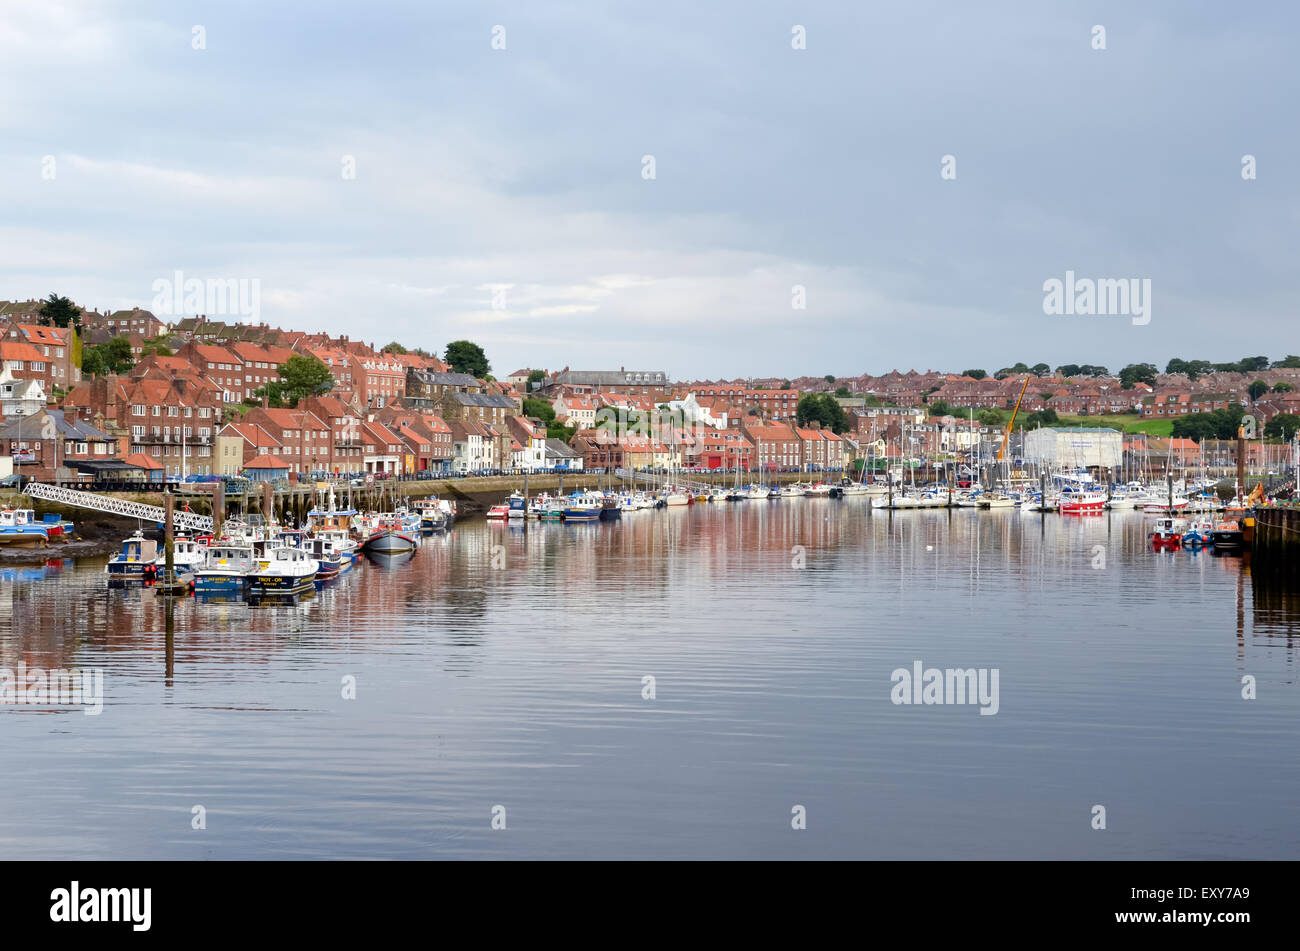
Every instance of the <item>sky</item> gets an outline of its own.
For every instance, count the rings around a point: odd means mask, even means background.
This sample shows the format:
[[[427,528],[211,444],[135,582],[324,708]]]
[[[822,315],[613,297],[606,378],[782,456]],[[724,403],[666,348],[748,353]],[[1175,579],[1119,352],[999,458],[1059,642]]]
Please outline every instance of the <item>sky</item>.
[[[91,308],[151,307],[163,280],[240,281],[257,289],[257,305],[209,315],[440,351],[454,338],[480,342],[499,376],[519,368],[664,370],[674,379],[812,375],[1066,363],[1106,364],[1300,353],[1295,331],[1299,71],[1294,64],[1300,8],[1290,3],[1130,2],[672,2],[132,2],[6,3],[0,43],[0,299],[25,299],[59,292]],[[1045,281],[1088,278],[1150,280],[1150,319],[1044,313]]]

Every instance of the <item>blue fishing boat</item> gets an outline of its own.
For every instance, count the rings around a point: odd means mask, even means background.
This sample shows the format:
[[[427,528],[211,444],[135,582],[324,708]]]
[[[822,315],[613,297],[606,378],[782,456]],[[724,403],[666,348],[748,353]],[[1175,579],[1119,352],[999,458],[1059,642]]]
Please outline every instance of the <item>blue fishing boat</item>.
[[[209,546],[205,563],[195,574],[194,590],[196,594],[205,594],[231,596],[242,596],[245,592],[248,575],[259,567],[252,545],[233,544],[215,541]]]
[[[110,584],[119,584],[156,579],[158,566],[159,545],[155,540],[144,537],[143,531],[138,531],[122,542],[121,550],[110,559],[105,569]]]
[[[594,522],[600,519],[603,506],[600,501],[589,494],[575,492],[563,502],[563,519],[567,522]]]
[[[50,534],[48,528],[36,520],[34,510],[6,508],[0,512],[0,546],[25,548],[44,547],[48,544]]]
[[[354,563],[355,546],[349,549],[340,548],[336,539],[327,535],[312,537],[307,550],[309,556],[317,561],[318,567],[316,578],[317,582],[329,581],[350,571]]]

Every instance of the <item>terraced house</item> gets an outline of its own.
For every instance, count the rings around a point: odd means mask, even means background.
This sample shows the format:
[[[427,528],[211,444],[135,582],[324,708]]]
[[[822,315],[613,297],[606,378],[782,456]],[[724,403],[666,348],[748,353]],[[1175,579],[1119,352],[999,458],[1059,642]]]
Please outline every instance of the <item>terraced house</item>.
[[[209,344],[188,342],[176,351],[175,357],[191,364],[204,376],[222,389],[224,402],[233,404],[241,402],[246,397],[244,364],[240,358],[225,347]]]
[[[62,328],[35,324],[14,322],[9,324],[4,334],[5,340],[25,342],[38,351],[50,368],[50,385],[65,392],[80,381],[79,355],[74,359],[78,342],[75,329],[71,327]]]
[[[333,439],[329,426],[315,414],[305,409],[254,407],[244,417],[244,422],[258,426],[276,438],[282,447],[275,453],[288,464],[291,472],[302,474],[331,470],[333,463]]]
[[[751,418],[740,426],[740,431],[755,447],[755,463],[758,468],[765,470],[801,466],[803,450],[801,438],[790,425],[782,422],[762,422]]]
[[[1159,393],[1143,398],[1139,405],[1141,415],[1148,417],[1169,417],[1240,408],[1241,402],[1237,395],[1229,392],[1201,393],[1179,391]]]

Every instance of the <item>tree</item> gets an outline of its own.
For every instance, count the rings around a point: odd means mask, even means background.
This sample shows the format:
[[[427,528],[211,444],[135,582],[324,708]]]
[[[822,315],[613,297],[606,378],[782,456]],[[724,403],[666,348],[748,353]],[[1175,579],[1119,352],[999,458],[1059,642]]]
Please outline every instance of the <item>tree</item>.
[[[1154,364],[1146,363],[1131,364],[1121,369],[1119,376],[1122,389],[1132,389],[1138,381],[1152,385],[1156,383],[1157,369]]]
[[[1031,429],[1036,428],[1040,425],[1052,425],[1059,422],[1059,416],[1053,408],[1048,408],[1043,410],[1030,413],[1025,419],[1025,429]]]
[[[833,395],[840,398],[847,398],[851,396],[851,392],[847,386],[839,386]]]
[[[1248,393],[1252,402],[1260,399],[1269,389],[1268,384],[1262,380],[1256,380],[1248,386]]]
[[[1045,377],[1049,375],[1051,371],[1051,369],[1049,365],[1045,363],[1039,363],[1030,368],[1030,372],[1037,377]]]
[[[553,420],[547,424],[547,438],[554,438],[562,440],[567,444],[577,432],[578,428],[576,424],[567,426],[555,420]]]
[[[963,372],[963,376],[969,377],[975,380],[981,380],[987,377],[987,372],[982,369],[968,369]]]
[[[481,378],[487,376],[491,368],[484,351],[480,346],[468,340],[460,340],[447,344],[444,359],[453,372],[464,373]]]
[[[96,376],[112,373],[119,374],[130,370],[134,363],[134,356],[129,339],[124,336],[117,336],[104,344],[88,347],[83,350],[81,367],[83,375]]]
[[[408,350],[402,345],[396,341],[392,341],[384,346],[380,352],[399,355],[404,355],[408,353]]]
[[[278,396],[283,405],[294,406],[298,400],[315,395],[323,395],[333,389],[334,381],[330,369],[323,361],[309,354],[293,354],[279,369],[280,380],[271,382],[265,389],[271,390],[267,396]]]
[[[929,405],[927,414],[931,417],[938,417],[955,414],[947,402],[943,400],[939,400]]]
[[[792,382],[788,379],[784,379],[781,385],[781,389],[792,389]]]
[[[108,371],[99,347],[93,346],[84,349],[82,357],[81,370],[83,377],[88,377],[105,375]]]
[[[1300,427],[1300,415],[1292,414],[1280,414],[1271,418],[1264,428],[1264,436],[1271,438],[1276,438],[1289,442]]]
[[[800,426],[805,426],[810,422],[815,421],[838,434],[848,431],[848,419],[843,409],[831,395],[822,393],[811,393],[801,396],[796,408],[796,420]]]
[[[1187,374],[1188,362],[1178,358],[1173,358],[1168,361],[1165,371],[1166,374]]]
[[[999,370],[994,374],[995,378],[1000,380],[1013,375],[1026,374],[1030,372],[1030,368],[1022,362],[1017,362],[1013,367],[1005,367]]]
[[[1003,425],[1005,418],[1002,412],[996,409],[983,409],[976,414],[976,418],[982,426],[991,427],[998,427]]]
[[[67,327],[71,325],[79,331],[81,326],[79,318],[82,312],[71,300],[51,292],[43,302],[39,310],[40,317],[43,323],[57,327]]]
[[[823,378],[826,383],[835,383],[836,379],[835,375],[831,374],[826,374]]]
[[[1283,368],[1300,368],[1300,356],[1294,355],[1287,355],[1283,360],[1275,361],[1271,366],[1276,369]]]
[[[551,403],[546,400],[537,398],[525,398],[522,403],[522,412],[524,416],[536,418],[549,425],[557,416]]]
[[[546,378],[544,370],[532,370],[528,375],[525,387],[526,392],[531,391],[535,388],[535,384],[539,383]]]
[[[1057,374],[1063,377],[1071,377],[1081,375],[1081,370],[1080,365],[1074,364],[1066,364],[1056,368]]]
[[[1272,388],[1274,392],[1292,392],[1295,388],[1291,383],[1283,381],[1279,381]]]
[[[1240,410],[1223,409],[1212,412],[1193,414],[1173,419],[1171,435],[1180,438],[1187,438],[1198,441],[1202,439],[1235,439],[1241,419]]]

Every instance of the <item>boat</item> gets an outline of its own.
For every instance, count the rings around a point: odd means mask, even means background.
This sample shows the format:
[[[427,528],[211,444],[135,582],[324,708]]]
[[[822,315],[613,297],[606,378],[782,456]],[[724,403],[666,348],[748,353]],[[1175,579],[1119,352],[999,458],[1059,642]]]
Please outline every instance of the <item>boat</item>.
[[[599,519],[604,520],[618,519],[621,514],[621,510],[618,498],[613,495],[598,491],[588,491],[583,494],[597,507]]]
[[[62,536],[72,536],[74,529],[74,523],[55,513],[48,513],[42,516],[42,520],[39,524],[46,529],[47,535],[51,538]]]
[[[247,592],[250,597],[273,595],[296,595],[312,589],[319,567],[317,560],[301,548],[289,545],[276,545],[267,549],[266,557],[247,577]]]
[[[412,501],[412,509],[420,515],[420,529],[424,532],[433,532],[442,530],[447,527],[447,518],[439,499],[433,498]]]
[[[367,551],[390,553],[414,551],[418,544],[418,536],[410,530],[402,516],[396,513],[383,513],[366,520],[364,524],[366,533],[361,547]]]
[[[508,518],[510,514],[510,509],[508,505],[504,504],[497,504],[490,507],[486,514],[486,518],[492,520],[504,520]]]
[[[349,567],[356,562],[358,555],[358,544],[347,531],[335,528],[324,528],[312,533],[309,539],[309,547],[319,540],[323,540],[329,543],[329,549],[347,562]]]
[[[105,569],[110,584],[119,584],[138,581],[155,580],[158,569],[158,544],[154,539],[146,538],[142,531],[138,530],[122,542],[120,551],[109,559]]]
[[[1157,519],[1154,529],[1148,535],[1151,544],[1157,549],[1166,548],[1172,549],[1180,546],[1183,533],[1186,527],[1186,522],[1178,518],[1168,516]]]
[[[760,485],[751,485],[746,491],[746,498],[750,500],[759,500],[766,501],[769,496],[767,487]]]
[[[208,547],[205,563],[195,572],[194,589],[196,594],[206,594],[243,596],[247,575],[258,567],[252,545],[222,541],[216,541]]]
[[[687,505],[691,503],[692,499],[691,495],[683,491],[670,488],[663,494],[662,499],[666,506],[674,506]],[[764,493],[764,499],[767,495]]]
[[[457,517],[457,505],[455,501],[441,498],[435,495],[418,500],[414,504],[415,509],[421,513],[423,530],[437,530],[441,528],[450,528]]]
[[[1212,521],[1202,518],[1191,523],[1182,537],[1181,541],[1183,548],[1196,548],[1211,544],[1214,527]]]
[[[187,574],[201,567],[206,562],[206,546],[202,545],[195,539],[183,534],[178,534],[173,541],[173,570],[178,574]],[[160,548],[156,561],[157,568],[161,570],[165,569],[166,561],[165,548]]]
[[[6,508],[0,511],[0,544],[7,547],[24,548],[46,547],[50,537],[48,528],[42,523],[36,521],[34,510]]]
[[[515,491],[510,494],[507,500],[508,509],[507,514],[508,518],[513,519],[522,519],[526,517],[527,513],[527,499],[520,491]]]
[[[1061,490],[1058,499],[1058,507],[1061,514],[1098,514],[1103,513],[1107,499],[1105,492],[1097,489],[1078,489],[1067,486]]]
[[[563,521],[568,522],[592,522],[597,521],[601,518],[602,503],[590,494],[575,492],[563,502]]]
[[[1000,509],[1013,508],[1016,504],[1016,500],[1008,495],[996,492],[988,493],[982,495],[978,503],[978,507],[982,509]]]
[[[317,581],[328,581],[350,571],[355,563],[355,549],[340,548],[338,539],[326,534],[311,537],[306,550],[308,555],[318,562]],[[343,539],[348,544],[353,544],[350,539]]]
[[[1236,550],[1242,548],[1244,536],[1239,521],[1229,519],[1220,522],[1215,525],[1211,533],[1211,543],[1216,550]]]

